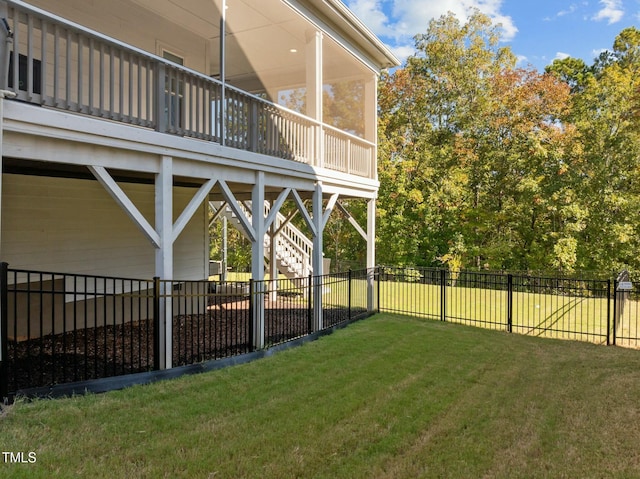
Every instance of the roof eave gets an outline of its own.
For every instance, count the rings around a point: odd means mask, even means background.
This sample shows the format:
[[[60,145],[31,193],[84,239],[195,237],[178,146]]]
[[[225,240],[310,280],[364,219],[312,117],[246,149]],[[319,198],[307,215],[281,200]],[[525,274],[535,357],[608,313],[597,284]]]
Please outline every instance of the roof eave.
[[[359,41],[359,45],[369,53],[376,61],[381,69],[386,68],[391,68],[401,65],[400,61],[393,53],[341,0],[321,0],[312,2],[319,8],[330,17],[345,26],[345,29],[355,41]]]

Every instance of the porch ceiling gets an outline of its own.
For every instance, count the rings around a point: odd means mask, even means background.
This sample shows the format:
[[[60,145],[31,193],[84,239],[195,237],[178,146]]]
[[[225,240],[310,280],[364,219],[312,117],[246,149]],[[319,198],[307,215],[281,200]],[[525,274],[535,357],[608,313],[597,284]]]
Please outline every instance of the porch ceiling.
[[[303,53],[305,44],[305,25],[294,11],[279,0],[227,0],[226,80],[239,87],[254,92],[263,91],[262,85],[268,77],[270,81],[278,77],[286,78],[288,82],[304,84],[305,76],[305,66],[302,54],[296,55],[292,50]],[[220,37],[220,21],[219,0],[132,0],[133,2],[194,33],[212,42],[212,46],[218,44]],[[220,67],[217,52],[211,52],[211,76],[219,75]]]
[[[266,91],[265,85],[286,85],[290,88],[304,85],[306,81],[307,62],[305,52],[308,42],[316,28],[281,0],[227,0],[226,21],[227,28],[226,47],[226,81],[240,88],[255,93]],[[189,31],[211,42],[212,50],[220,43],[220,0],[130,0],[138,5]],[[358,63],[352,60],[346,60],[342,55],[325,55],[324,78],[325,84],[340,79],[361,77],[362,71]],[[218,51],[212,51],[210,55],[210,75],[217,76],[221,72]],[[367,51],[376,46],[360,39],[363,49]],[[324,3],[318,2],[322,8],[328,8]],[[388,60],[382,66],[387,66]]]

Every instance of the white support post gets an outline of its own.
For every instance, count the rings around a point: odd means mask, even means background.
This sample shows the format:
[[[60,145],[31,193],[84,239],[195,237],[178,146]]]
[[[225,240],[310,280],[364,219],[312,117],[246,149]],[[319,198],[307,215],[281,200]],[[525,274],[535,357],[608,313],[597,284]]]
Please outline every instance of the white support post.
[[[222,282],[227,282],[228,255],[228,230],[227,217],[223,215],[222,240],[222,269],[220,278]]]
[[[6,98],[15,96],[16,95],[12,92],[4,90],[0,90],[0,215],[1,217],[2,205],[2,185],[3,181],[2,177],[3,159],[3,138],[4,132],[3,128],[4,108],[4,102]],[[3,356],[4,353],[2,345],[0,343],[0,365],[5,359]],[[6,338],[6,331],[2,331],[3,323],[4,322],[0,321],[0,339],[4,334]],[[0,308],[6,308],[7,304],[0,304]],[[0,402],[4,399],[0,393]],[[0,245],[2,244],[0,239]]]
[[[3,147],[4,125],[4,106],[5,98],[11,98],[15,97],[15,93],[5,90],[0,90],[0,217],[1,219],[2,201],[2,188],[3,180],[2,176],[3,160]],[[2,244],[0,239],[0,249]]]
[[[313,206],[313,223],[314,227],[313,238],[312,263],[314,277],[313,286],[313,331],[320,331],[323,327],[322,296],[323,280],[322,275],[324,274],[323,269],[323,203],[322,182],[317,182],[312,198]]]
[[[168,369],[172,368],[172,303],[170,295],[172,288],[168,280],[173,279],[173,188],[172,157],[162,156],[160,170],[156,176],[155,187],[155,213],[156,229],[159,239],[159,246],[155,251],[156,275],[162,280],[160,288],[160,326],[159,330],[160,340],[160,369]]]
[[[367,260],[366,264],[367,270],[367,310],[372,312],[375,308],[375,282],[374,269],[376,265],[375,252],[376,203],[376,199],[370,199],[367,204]]]
[[[270,248],[269,255],[269,272],[270,278],[269,301],[273,302],[277,302],[278,278],[277,255],[277,239],[276,224],[274,220],[269,227]],[[271,205],[270,212],[277,206],[272,203]]]
[[[322,120],[322,47],[323,35],[321,31],[312,31],[307,34],[306,59],[306,93],[307,115],[321,123]]]
[[[220,42],[219,46],[220,64],[220,72],[221,90],[219,104],[220,141],[220,145],[224,146],[226,142],[226,122],[227,118],[226,105],[226,0],[220,0]]]
[[[254,283],[252,303],[253,307],[252,311],[254,340],[254,349],[259,350],[264,348],[264,271],[265,267],[264,260],[264,237],[266,233],[264,213],[265,197],[265,177],[264,172],[256,172],[255,183],[252,190],[251,208],[252,212],[252,226],[255,236],[252,240],[252,279]]]
[[[365,81],[365,109],[364,116],[365,138],[377,145],[377,75],[373,74],[370,81]],[[377,179],[377,172],[376,163],[377,153],[375,149],[369,160],[369,173],[368,178]]]
[[[314,157],[309,159],[316,166],[323,166],[323,133],[321,125],[323,119],[322,115],[323,105],[323,81],[322,76],[323,60],[322,56],[323,52],[323,34],[319,31],[315,31],[308,34],[307,41],[306,87],[307,103],[307,115],[316,120],[318,124],[315,128]]]
[[[161,349],[160,354],[160,368],[165,369],[172,368],[172,316],[171,281],[174,275],[173,268],[173,244],[205,200],[216,180],[212,178],[205,182],[190,201],[174,224],[173,219],[173,161],[171,157],[163,156],[160,161],[160,170],[156,176],[155,187],[155,229],[150,225],[144,216],[117,183],[104,167],[88,165],[88,168],[98,181],[139,228],[155,248],[155,275],[162,280],[160,290],[160,316],[161,326],[159,332]]]

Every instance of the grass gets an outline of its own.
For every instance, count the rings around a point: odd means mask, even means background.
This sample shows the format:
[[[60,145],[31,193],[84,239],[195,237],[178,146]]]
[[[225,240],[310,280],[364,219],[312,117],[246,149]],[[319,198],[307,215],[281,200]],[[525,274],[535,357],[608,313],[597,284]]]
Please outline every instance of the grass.
[[[100,395],[15,404],[0,419],[2,451],[34,451],[38,455],[36,464],[0,464],[0,478],[90,477],[182,478],[460,478],[635,477],[640,469],[640,428],[635,427],[640,419],[640,354],[636,351],[577,342],[542,339],[382,313],[315,342],[252,363],[223,370]]]

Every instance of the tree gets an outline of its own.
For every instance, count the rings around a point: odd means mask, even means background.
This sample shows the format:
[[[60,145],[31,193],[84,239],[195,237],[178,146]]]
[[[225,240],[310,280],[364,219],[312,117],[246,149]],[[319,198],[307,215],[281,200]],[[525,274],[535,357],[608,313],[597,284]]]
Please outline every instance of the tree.
[[[572,109],[568,119],[577,127],[581,152],[580,171],[580,194],[576,201],[586,213],[585,227],[576,238],[576,254],[579,267],[585,269],[611,270],[626,267],[638,268],[640,262],[638,257],[640,214],[640,119],[638,115],[640,83],[637,72],[640,67],[640,32],[633,27],[624,30],[616,37],[613,48],[606,56],[606,62],[601,55],[594,64],[582,88],[572,95]]]
[[[382,79],[379,96],[380,121],[379,125],[380,153],[379,166],[381,183],[379,233],[389,260],[402,263],[437,264],[440,258],[457,258],[460,254],[461,216],[464,216],[468,199],[468,165],[459,162],[454,153],[457,138],[483,113],[487,103],[489,79],[505,66],[515,64],[515,59],[508,49],[498,48],[499,35],[487,17],[476,11],[464,26],[451,14],[432,21],[426,33],[415,37],[417,53],[409,58],[405,67]]]
[[[465,237],[473,247],[467,249],[475,258],[475,266],[487,265],[494,268],[511,268],[522,269],[558,267],[572,269],[571,262],[549,254],[558,240],[565,237],[572,226],[562,215],[565,200],[574,196],[575,182],[572,178],[572,161],[570,152],[573,127],[560,121],[568,106],[569,87],[550,75],[541,75],[533,70],[506,69],[493,77],[489,96],[490,102],[483,116],[477,119],[458,140],[457,155],[470,165],[470,179],[469,188],[473,199],[469,204],[468,220]]]
[[[593,69],[587,66],[584,60],[570,57],[562,59],[556,59],[544,70],[548,73],[552,74],[561,81],[567,84],[570,88],[572,93],[576,93],[582,91],[593,74]]]
[[[566,229],[573,223],[570,217],[562,218],[563,202],[574,194],[570,177],[572,126],[561,121],[568,105],[569,87],[555,76],[515,68],[515,58],[509,49],[498,47],[499,33],[486,16],[475,12],[464,26],[451,14],[432,21],[426,34],[416,36],[416,54],[409,58],[405,67],[382,78],[380,92],[380,146],[379,173],[381,182],[378,231],[382,257],[391,262],[433,265],[529,268],[544,264],[572,267],[570,256],[556,248],[564,259],[555,261],[549,254],[556,244],[568,245]]]

